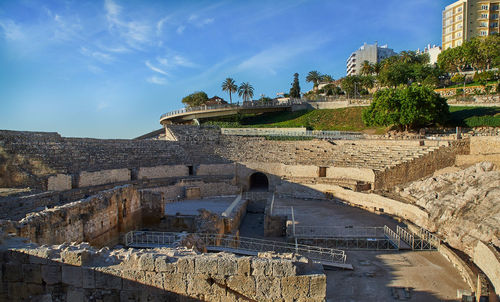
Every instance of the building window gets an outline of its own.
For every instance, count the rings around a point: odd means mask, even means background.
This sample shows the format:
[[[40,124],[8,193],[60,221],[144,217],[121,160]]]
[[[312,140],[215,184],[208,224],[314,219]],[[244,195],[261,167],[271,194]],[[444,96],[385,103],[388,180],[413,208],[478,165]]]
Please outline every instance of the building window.
[[[498,19],[498,16],[500,15],[496,14],[492,14],[491,17],[491,19]]]
[[[498,23],[496,22],[494,23],[493,23],[489,26],[493,28],[495,27],[498,27]]]
[[[488,5],[481,5],[481,10],[488,10]]]
[[[456,17],[456,21],[461,21],[462,19],[462,15],[460,15]]]
[[[483,19],[487,19],[488,18],[488,14],[483,14],[485,13],[481,14],[481,18]]]
[[[487,36],[487,31],[480,31],[480,36]]]
[[[492,8],[492,10],[499,10],[499,5],[493,5]]]
[[[458,24],[456,27],[456,30],[461,29],[463,28],[462,24]]]
[[[461,34],[463,33],[459,32],[457,33],[456,34],[456,38],[459,38],[463,35]]]
[[[457,10],[457,12],[460,12],[458,13],[462,12],[462,7],[459,7]]]
[[[480,27],[487,27],[487,22],[481,22],[480,25]]]
[[[462,41],[457,41],[456,45],[459,46],[463,45],[462,44]]]

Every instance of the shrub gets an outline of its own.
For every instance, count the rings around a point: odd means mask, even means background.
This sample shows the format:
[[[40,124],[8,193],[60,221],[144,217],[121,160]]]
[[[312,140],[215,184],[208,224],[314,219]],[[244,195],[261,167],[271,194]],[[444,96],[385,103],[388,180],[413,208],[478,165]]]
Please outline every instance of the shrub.
[[[390,89],[384,89],[376,92],[370,107],[363,112],[363,121],[366,125],[385,126],[395,125],[399,127],[405,127],[406,129],[438,122],[442,123],[448,119],[449,109],[445,99],[428,87],[412,85],[413,86]]]

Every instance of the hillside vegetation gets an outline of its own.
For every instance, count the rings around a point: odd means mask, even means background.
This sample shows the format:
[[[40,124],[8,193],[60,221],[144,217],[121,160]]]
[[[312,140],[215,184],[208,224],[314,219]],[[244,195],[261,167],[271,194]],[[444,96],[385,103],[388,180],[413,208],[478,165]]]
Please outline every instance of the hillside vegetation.
[[[389,128],[383,127],[369,127],[365,125],[362,120],[362,111],[368,107],[352,107],[348,108],[315,110],[306,110],[291,112],[283,112],[267,113],[255,115],[244,115],[216,118],[205,120],[202,124],[215,125],[225,128],[267,128],[271,127],[280,128],[286,128],[305,127],[312,130],[362,131],[366,133],[381,134],[385,133]],[[468,127],[489,126],[496,127],[500,127],[500,107],[450,107],[450,119],[444,126],[453,127],[457,126]]]

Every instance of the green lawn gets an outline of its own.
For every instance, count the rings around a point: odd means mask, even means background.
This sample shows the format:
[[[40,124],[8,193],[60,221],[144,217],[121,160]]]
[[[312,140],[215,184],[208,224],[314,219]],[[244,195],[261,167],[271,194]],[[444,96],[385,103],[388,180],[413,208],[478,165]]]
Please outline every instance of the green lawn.
[[[500,127],[500,107],[477,107],[455,106],[450,106],[450,119],[448,123],[450,127],[451,126],[474,127],[483,126]]]
[[[273,127],[284,128],[305,127],[311,130],[327,130],[350,131],[363,131],[373,133],[385,133],[385,127],[366,127],[362,121],[362,111],[367,107],[353,107],[349,108],[314,110],[305,110],[293,112],[282,112],[268,113],[256,115],[248,115],[237,117],[236,116],[209,120],[205,121],[204,124],[210,124],[228,128],[233,127],[249,127],[260,128]]]

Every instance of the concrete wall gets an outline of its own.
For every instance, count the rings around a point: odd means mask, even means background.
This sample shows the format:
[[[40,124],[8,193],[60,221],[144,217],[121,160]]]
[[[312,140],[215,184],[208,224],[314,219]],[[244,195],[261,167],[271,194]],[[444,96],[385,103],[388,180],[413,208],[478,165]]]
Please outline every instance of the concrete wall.
[[[197,255],[192,253],[169,249],[160,249],[154,252],[131,250],[114,250],[113,254],[105,250],[97,251],[84,245],[60,247],[55,246],[37,247],[21,247],[2,249],[0,255],[3,260],[0,265],[1,273],[0,300],[5,301],[69,301],[74,302],[98,300],[103,301],[299,301],[324,301],[326,296],[326,277],[322,270],[309,266],[302,260],[279,258],[238,257],[224,253]]]
[[[479,240],[474,250],[473,261],[484,273],[492,283],[495,289],[496,294],[500,296],[500,253],[493,247],[487,245]]]
[[[500,137],[486,136],[474,136],[470,138],[470,155],[483,155],[496,154],[500,154]]]
[[[189,168],[185,165],[161,165],[163,166],[145,167],[140,167],[138,173],[138,179],[149,179],[160,178],[175,177],[188,176],[189,172]]]
[[[131,181],[131,173],[129,169],[112,169],[110,170],[102,170],[94,172],[88,172],[84,171],[79,174],[78,187],[85,187],[106,184],[111,183]]]
[[[72,179],[71,175],[59,174],[57,174],[57,175],[49,177],[47,183],[47,190],[50,191],[61,191],[70,190],[72,187]]]
[[[235,173],[235,164],[200,164],[200,165],[196,167],[196,175],[234,175]]]

